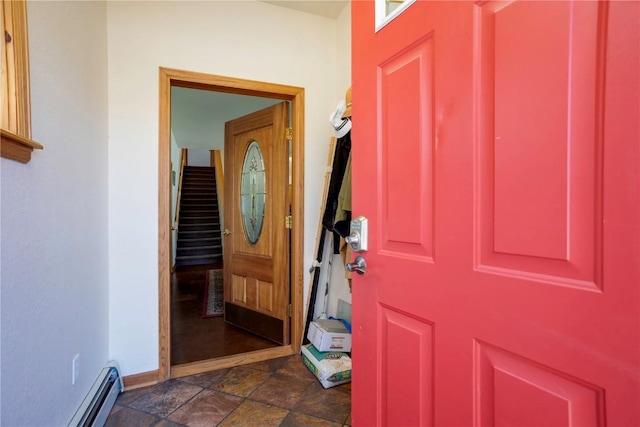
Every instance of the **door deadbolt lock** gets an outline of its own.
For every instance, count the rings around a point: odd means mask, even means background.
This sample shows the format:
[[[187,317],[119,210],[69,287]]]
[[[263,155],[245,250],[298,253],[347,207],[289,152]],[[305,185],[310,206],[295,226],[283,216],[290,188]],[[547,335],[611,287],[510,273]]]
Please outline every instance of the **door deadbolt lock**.
[[[366,217],[362,216],[359,216],[351,220],[350,227],[350,235],[345,238],[345,242],[349,245],[354,252],[362,252],[367,251],[368,244],[368,221]]]

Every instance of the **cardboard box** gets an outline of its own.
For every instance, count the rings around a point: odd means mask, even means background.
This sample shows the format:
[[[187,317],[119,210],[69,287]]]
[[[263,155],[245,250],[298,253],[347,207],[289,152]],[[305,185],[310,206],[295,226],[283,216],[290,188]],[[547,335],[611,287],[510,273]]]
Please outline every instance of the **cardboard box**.
[[[319,319],[310,323],[307,337],[312,344],[321,352],[334,351],[351,352],[351,334],[340,320],[324,319]]]
[[[351,359],[346,353],[338,352],[320,352],[311,344],[306,344],[301,349],[303,362],[316,377],[325,389],[346,383],[351,382],[352,363]]]

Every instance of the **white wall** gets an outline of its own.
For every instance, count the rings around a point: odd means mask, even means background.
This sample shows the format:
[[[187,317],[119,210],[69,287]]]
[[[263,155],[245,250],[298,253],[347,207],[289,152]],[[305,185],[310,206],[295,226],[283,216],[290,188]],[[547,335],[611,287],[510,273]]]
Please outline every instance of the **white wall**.
[[[203,166],[207,167],[210,166],[211,160],[211,154],[209,149],[189,148],[188,151],[188,158],[187,156],[189,166]]]
[[[336,48],[337,52],[336,71],[336,92],[339,96],[336,102],[344,97],[345,90],[351,86],[352,81],[351,76],[351,4],[348,4],[344,9],[336,20]]]
[[[157,257],[158,191],[158,68],[160,66],[305,87],[305,240],[304,269],[308,272],[313,254],[331,128],[327,120],[339,97],[334,92],[336,81],[336,21],[259,2],[216,1],[210,2],[108,2],[109,130],[109,204],[110,356],[120,361],[125,375],[158,369],[158,261]]]
[[[282,102],[281,100],[187,88],[177,87],[171,87],[171,128],[178,144],[181,148],[215,150],[224,151],[224,140],[225,122]]]
[[[2,158],[1,165],[1,352],[2,426],[44,426],[67,425],[107,360],[108,353],[107,129],[106,7],[103,2],[28,2],[32,121],[32,137],[45,146],[43,151],[35,151],[29,164],[22,164]],[[78,383],[71,385],[71,361],[79,352],[80,358]]]

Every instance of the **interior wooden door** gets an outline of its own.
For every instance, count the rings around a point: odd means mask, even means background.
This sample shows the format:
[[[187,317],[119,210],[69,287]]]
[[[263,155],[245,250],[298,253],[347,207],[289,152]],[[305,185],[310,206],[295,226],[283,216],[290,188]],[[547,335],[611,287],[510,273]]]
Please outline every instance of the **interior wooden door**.
[[[289,150],[285,132],[288,122],[288,104],[284,102],[226,123],[224,166],[225,173],[224,234],[224,311],[225,321],[284,345],[289,344],[290,320],[287,308],[290,301],[289,260],[289,231],[285,220],[289,210],[288,190],[289,164]]]
[[[369,245],[366,274],[353,277],[353,347],[352,422],[354,426],[614,426],[640,426],[640,268],[640,136],[639,132],[640,2],[610,1],[417,1],[376,33],[373,1],[353,1],[352,6],[353,56],[352,160],[353,214],[369,218]]]

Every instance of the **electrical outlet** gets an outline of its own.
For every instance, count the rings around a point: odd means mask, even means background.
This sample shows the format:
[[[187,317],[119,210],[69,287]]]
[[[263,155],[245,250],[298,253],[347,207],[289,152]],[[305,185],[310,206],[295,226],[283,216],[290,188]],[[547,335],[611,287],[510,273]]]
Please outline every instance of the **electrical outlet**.
[[[80,355],[76,354],[72,360],[72,385],[76,385],[75,384],[78,379],[79,375],[79,359]]]

